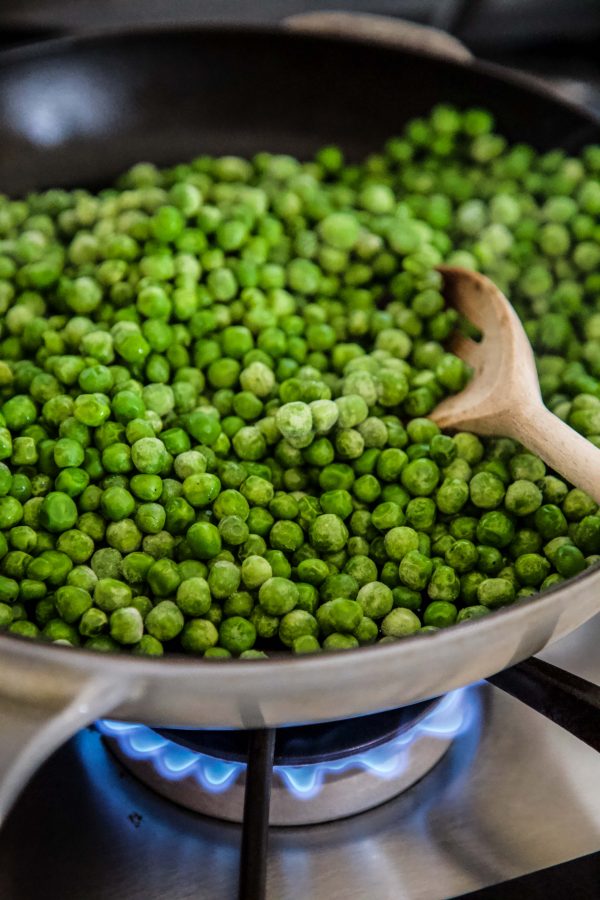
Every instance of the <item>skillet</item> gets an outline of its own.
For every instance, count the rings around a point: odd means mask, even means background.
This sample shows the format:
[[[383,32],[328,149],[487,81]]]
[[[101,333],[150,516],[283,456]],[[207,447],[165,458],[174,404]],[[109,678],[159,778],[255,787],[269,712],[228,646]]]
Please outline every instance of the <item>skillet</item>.
[[[426,113],[436,102],[485,106],[495,113],[499,130],[511,140],[529,142],[541,150],[559,146],[576,153],[585,143],[600,142],[600,128],[588,112],[560,99],[548,89],[510,71],[478,61],[451,39],[428,33],[421,49],[415,48],[413,28],[398,36],[398,24],[360,16],[359,35],[346,15],[296,20],[293,28],[270,29],[228,27],[117,33],[62,39],[7,52],[0,57],[0,190],[15,195],[52,186],[101,186],[141,158],[165,165],[203,153],[248,155],[262,149],[307,158],[322,144],[339,143],[351,160],[375,150],[413,116]],[[0,634],[0,821],[30,773],[51,751],[77,730],[102,715],[164,727],[256,729],[345,718],[414,703],[490,676],[511,690],[501,671],[521,662],[600,612],[600,569],[593,568],[543,594],[479,620],[423,638],[411,637],[394,644],[300,658],[283,656],[266,661],[215,661],[121,657],[32,642]],[[552,683],[558,699],[580,697],[594,686],[563,681],[540,662],[526,670],[512,669],[512,690],[540,708],[531,691],[543,681]],[[595,730],[586,713],[578,709],[579,732]]]

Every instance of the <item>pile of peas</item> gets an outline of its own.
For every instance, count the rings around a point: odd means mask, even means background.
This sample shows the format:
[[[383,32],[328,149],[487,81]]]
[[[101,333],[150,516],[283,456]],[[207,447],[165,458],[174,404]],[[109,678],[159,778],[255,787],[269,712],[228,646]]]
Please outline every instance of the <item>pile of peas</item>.
[[[600,146],[586,148],[579,158],[506,143],[486,111],[438,106],[360,164],[347,164],[340,149],[326,146],[305,164],[288,156],[259,153],[253,159],[201,157],[169,169],[137,164],[111,190],[50,190],[20,200],[0,199],[0,630],[71,646],[160,656],[166,651],[221,657],[259,658],[288,648],[297,653],[350,648],[433,631],[483,615],[561,582],[600,560],[600,517],[593,499],[547,470],[541,460],[507,438],[482,440],[470,433],[445,434],[427,417],[444,396],[462,390],[470,372],[443,344],[459,323],[444,301],[437,265],[444,261],[484,271],[511,296],[535,348],[544,398],[550,408],[600,447]]]

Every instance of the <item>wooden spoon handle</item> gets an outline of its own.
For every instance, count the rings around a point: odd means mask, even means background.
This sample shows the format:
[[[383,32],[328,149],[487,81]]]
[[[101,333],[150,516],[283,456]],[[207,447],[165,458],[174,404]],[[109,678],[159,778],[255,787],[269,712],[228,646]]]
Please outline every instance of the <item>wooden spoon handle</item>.
[[[540,403],[534,402],[520,410],[518,418],[513,418],[507,423],[510,436],[519,440],[524,446],[537,454],[553,469],[567,480],[587,493],[600,505],[600,449],[570,427]]]

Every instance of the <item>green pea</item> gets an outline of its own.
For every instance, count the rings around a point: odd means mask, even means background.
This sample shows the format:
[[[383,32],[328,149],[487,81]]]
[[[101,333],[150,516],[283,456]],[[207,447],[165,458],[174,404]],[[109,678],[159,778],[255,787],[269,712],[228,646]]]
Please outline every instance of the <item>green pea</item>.
[[[567,533],[567,522],[561,509],[553,504],[547,503],[537,509],[534,520],[536,529],[541,535],[544,541],[548,541]]]
[[[583,554],[579,548],[569,544],[566,544],[558,548],[554,557],[553,562],[559,574],[564,577],[572,577],[585,569],[585,560]]]
[[[83,637],[93,637],[99,635],[108,628],[108,616],[102,610],[92,607],[83,613],[79,622],[78,630]]]
[[[479,618],[488,614],[491,611],[486,606],[478,605],[467,606],[469,607],[463,607],[458,613],[456,620],[456,625],[466,621]]]
[[[363,617],[363,610],[367,600],[361,604],[360,600],[352,600],[340,597],[331,600],[329,615],[331,623],[337,633],[354,633],[358,627]]]
[[[182,647],[186,652],[198,654],[205,654],[216,645],[219,639],[219,633],[217,629],[210,621],[200,618],[193,618],[185,624],[180,637]]]
[[[362,609],[363,614],[373,619],[381,618],[387,615],[391,610],[393,606],[393,597],[391,589],[384,584],[376,581],[365,585],[358,590],[357,601]]]
[[[344,573],[352,577],[360,588],[369,583],[377,580],[377,566],[368,556],[358,554],[349,559],[344,568]],[[298,569],[300,574],[300,565]]]
[[[296,609],[282,616],[280,621],[278,634],[280,639],[285,646],[290,647],[294,646],[297,639],[303,636],[310,636],[317,639],[319,626],[316,619],[308,612],[300,609]]]
[[[477,538],[480,543],[489,545],[500,548],[507,546],[513,539],[515,530],[513,522],[507,515],[500,511],[492,511],[484,514],[481,518],[477,527]]]
[[[384,636],[390,638],[399,638],[411,635],[419,631],[421,627],[421,623],[418,617],[412,610],[399,607],[392,610],[386,615],[381,624],[381,629]]]
[[[40,510],[40,524],[49,531],[54,533],[58,533],[66,531],[75,525],[77,518],[77,508],[72,498],[64,493],[56,491],[57,492],[51,492],[45,497]],[[0,510],[0,518],[2,513]]]
[[[414,549],[409,551],[403,558],[400,564],[399,571],[400,579],[403,585],[413,590],[418,591],[424,589],[428,583],[433,571],[432,561],[418,550]]]
[[[16,580],[0,575],[0,601],[4,604],[11,604],[16,600],[19,594],[19,586]]]
[[[298,576],[302,581],[312,585],[320,585],[326,578],[329,572],[329,568],[326,562],[317,558],[310,558],[300,562],[298,566]]]
[[[528,515],[535,512],[541,505],[543,497],[542,493],[538,487],[530,481],[520,479],[513,482],[507,489],[505,502],[506,508],[515,515],[522,516]]]
[[[146,575],[146,579],[150,588],[155,595],[159,597],[165,597],[174,593],[179,586],[181,579],[176,563],[168,558],[159,559],[150,566]]]
[[[352,649],[358,647],[359,643],[356,637],[352,635],[336,633],[335,632],[328,635],[323,642],[323,649],[330,651]]]
[[[2,602],[0,605],[0,630],[5,630],[9,627],[13,620],[13,612],[11,608],[8,604]]]
[[[217,600],[227,598],[238,589],[241,579],[241,573],[239,568],[234,563],[227,560],[217,560],[211,567],[208,579],[208,583],[212,597]]]
[[[136,644],[142,639],[144,626],[144,622],[141,614],[135,607],[124,607],[116,610],[110,615],[109,624],[111,638],[118,643],[127,645]]]
[[[458,598],[461,590],[460,580],[454,570],[450,566],[444,565],[439,565],[433,572],[427,587],[428,596],[434,601],[453,602]],[[431,621],[424,624],[433,624],[440,628],[439,623]]]
[[[468,500],[470,491],[469,486],[464,479],[446,477],[442,483],[436,493],[436,500],[437,506],[442,513],[447,514],[456,514],[460,512]]]
[[[550,564],[542,555],[535,553],[526,553],[517,557],[515,561],[515,572],[518,580],[521,585],[538,587],[544,580],[550,572]]]
[[[343,521],[339,516],[332,514],[324,514],[315,519],[310,528],[310,534],[311,542],[316,548],[325,552],[334,552],[343,548],[349,536],[348,531]]]
[[[238,616],[234,616],[223,621],[219,629],[219,641],[222,646],[232,654],[239,654],[252,648],[256,640],[256,630],[253,624],[248,620]]]
[[[479,508],[484,509],[494,509],[498,507],[504,498],[505,490],[503,482],[496,476],[488,472],[480,472],[474,475],[469,484],[469,493],[472,503]],[[507,508],[512,509],[512,508],[507,497]],[[509,492],[513,486],[511,485]]]
[[[302,634],[293,641],[292,647],[294,654],[301,654],[317,652],[321,649],[318,639],[314,636],[309,634]]]
[[[481,582],[477,590],[477,597],[481,605],[493,609],[512,603],[515,598],[515,590],[511,582],[503,578],[500,577],[496,578],[488,578]]]
[[[283,577],[275,576],[263,582],[259,590],[259,601],[262,608],[268,615],[277,616],[284,615],[294,609],[298,601],[299,595],[298,588],[294,583]]]
[[[54,642],[59,641],[63,641],[73,646],[78,646],[80,642],[78,633],[74,626],[58,618],[55,618],[48,621],[42,630],[41,634],[44,639]]]
[[[220,551],[222,546],[220,533],[217,527],[209,522],[202,521],[194,523],[188,530],[186,537],[195,555],[199,559],[210,559],[216,556]]]
[[[479,551],[472,541],[464,539],[460,539],[455,541],[445,552],[445,561],[452,569],[460,574],[473,570],[479,561]]]
[[[424,609],[423,621],[426,626],[433,626],[437,628],[443,628],[454,624],[457,618],[457,610],[454,604],[446,600],[435,600]]]
[[[24,637],[32,639],[39,637],[40,631],[38,627],[32,622],[25,620],[18,620],[9,625],[8,630],[11,634],[15,634]],[[72,642],[68,641],[69,645]]]
[[[113,578],[100,578],[96,584],[94,591],[94,602],[104,613],[110,613],[117,609],[125,607],[130,604],[132,593],[129,586]]]
[[[247,588],[251,590],[258,588],[272,577],[272,569],[268,561],[260,556],[250,555],[243,562],[241,568],[241,577]]]
[[[147,615],[144,621],[144,625],[148,633],[161,642],[173,640],[182,630],[184,625],[184,616],[178,607],[173,601],[167,600],[162,600],[154,606]]]
[[[401,561],[410,551],[417,550],[419,546],[419,538],[417,533],[413,528],[406,526],[399,526],[389,530],[384,537],[384,545],[387,556],[392,560]]]
[[[579,489],[575,488],[568,493],[563,502],[562,506],[562,510],[564,514],[569,521],[578,521],[588,515],[594,514],[598,508],[596,503],[584,492]]]

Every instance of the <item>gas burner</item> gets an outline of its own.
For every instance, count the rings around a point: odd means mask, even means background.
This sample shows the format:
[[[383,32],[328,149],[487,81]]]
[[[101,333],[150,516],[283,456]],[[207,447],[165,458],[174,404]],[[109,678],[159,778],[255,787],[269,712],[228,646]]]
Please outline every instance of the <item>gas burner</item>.
[[[346,817],[372,808],[403,792],[426,774],[444,755],[454,738],[467,729],[472,722],[475,699],[472,691],[462,689],[435,700],[402,709],[336,723],[281,728],[277,732],[274,773],[269,819],[271,825],[290,826],[320,823]],[[246,732],[218,731],[154,730],[142,725],[103,720],[97,724],[111,750],[131,773],[161,795],[185,807],[208,816],[235,822],[243,822],[244,794],[248,736]]]

